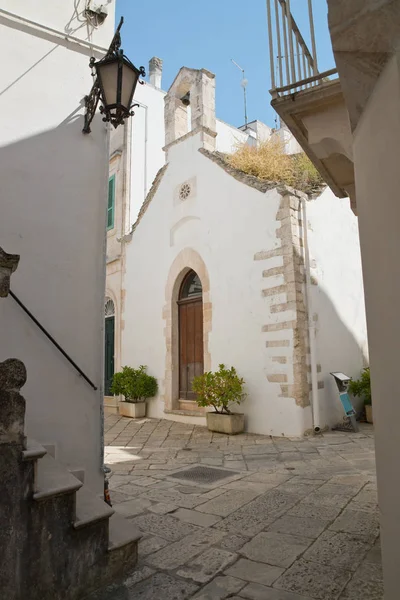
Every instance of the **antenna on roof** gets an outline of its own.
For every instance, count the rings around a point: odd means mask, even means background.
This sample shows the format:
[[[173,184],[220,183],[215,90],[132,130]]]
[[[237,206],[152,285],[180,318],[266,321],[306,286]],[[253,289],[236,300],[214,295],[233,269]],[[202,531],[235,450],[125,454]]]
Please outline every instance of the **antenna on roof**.
[[[247,104],[246,91],[246,87],[248,83],[248,81],[245,77],[245,73],[244,69],[237,64],[232,58],[231,61],[242,73],[242,78],[241,85],[243,89],[244,97],[244,113],[245,123],[246,129],[248,124],[247,111]]]

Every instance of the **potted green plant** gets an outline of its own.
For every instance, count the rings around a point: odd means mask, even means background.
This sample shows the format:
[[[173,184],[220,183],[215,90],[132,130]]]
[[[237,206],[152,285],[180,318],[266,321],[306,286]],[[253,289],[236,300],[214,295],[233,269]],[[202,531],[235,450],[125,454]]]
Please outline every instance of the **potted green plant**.
[[[239,404],[245,400],[246,395],[243,393],[244,379],[239,377],[234,367],[226,368],[224,364],[220,364],[217,372],[207,372],[200,376],[194,378],[192,389],[197,395],[197,404],[201,407],[213,407],[215,412],[206,412],[207,428],[211,431],[229,434],[237,434],[244,431],[244,414],[232,413],[229,407],[232,404]]]
[[[366,421],[369,423],[373,423],[372,405],[371,387],[370,376],[370,368],[364,368],[359,379],[350,381],[348,391],[354,396],[359,397],[363,399],[365,408],[366,416]]]
[[[124,366],[120,372],[114,374],[111,391],[115,395],[122,395],[125,399],[120,403],[119,412],[122,416],[136,418],[144,417],[146,413],[146,399],[153,397],[157,394],[158,387],[156,379],[146,373],[147,367],[142,365],[137,369],[128,366]]]

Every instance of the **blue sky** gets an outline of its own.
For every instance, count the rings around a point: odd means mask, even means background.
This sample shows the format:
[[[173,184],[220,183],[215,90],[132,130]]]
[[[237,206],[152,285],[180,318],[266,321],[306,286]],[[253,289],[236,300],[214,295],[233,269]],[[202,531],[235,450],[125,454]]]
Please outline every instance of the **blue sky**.
[[[144,65],[147,71],[149,58],[156,55],[164,60],[163,89],[167,90],[181,67],[206,68],[216,74],[216,107],[217,117],[235,126],[243,125],[244,117],[242,89],[240,85],[241,73],[231,62],[231,57],[246,70],[249,120],[259,119],[274,127],[275,114],[270,105],[270,80],[265,0],[143,0],[139,2],[132,0],[117,0],[117,23],[122,14],[125,19],[122,34],[122,46],[126,54],[137,66]],[[327,9],[326,0],[313,0],[319,67],[320,72],[334,67],[327,22]],[[308,23],[307,0],[292,0],[292,11],[304,37],[308,43]]]

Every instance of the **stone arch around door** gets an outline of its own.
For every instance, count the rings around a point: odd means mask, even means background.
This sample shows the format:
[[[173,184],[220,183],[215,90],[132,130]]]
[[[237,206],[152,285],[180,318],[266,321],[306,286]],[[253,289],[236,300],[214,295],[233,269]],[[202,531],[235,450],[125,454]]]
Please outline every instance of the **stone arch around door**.
[[[209,350],[209,334],[212,328],[212,304],[210,300],[210,285],[208,272],[204,262],[198,253],[189,247],[179,253],[172,264],[168,276],[165,295],[166,301],[163,311],[163,316],[165,323],[166,356],[165,363],[164,398],[165,410],[175,410],[179,408],[179,316],[179,297],[183,282],[190,271],[194,271],[199,277],[202,288],[203,345],[203,369],[208,372],[211,368],[211,358]]]

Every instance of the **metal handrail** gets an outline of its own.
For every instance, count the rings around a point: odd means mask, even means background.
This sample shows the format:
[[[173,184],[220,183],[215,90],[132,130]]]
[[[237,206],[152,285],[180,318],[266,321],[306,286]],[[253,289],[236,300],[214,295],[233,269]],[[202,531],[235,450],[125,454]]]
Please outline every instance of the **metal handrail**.
[[[288,92],[292,90],[296,90],[298,87],[302,87],[310,83],[319,82],[319,81],[336,74],[338,74],[338,70],[335,68],[330,70],[297,82],[293,84],[290,84],[281,88],[275,88],[274,90],[270,90],[271,95],[278,95],[281,93]]]
[[[60,352],[93,389],[94,390],[98,389],[90,379],[86,375],[75,362],[63,349],[56,341],[51,335],[29,310],[14,293],[9,289],[9,294],[38,327],[46,336]]]
[[[313,14],[312,0],[307,0],[312,52],[308,47],[291,12],[291,0],[266,0],[269,44],[271,79],[271,95],[276,96],[286,92],[294,87],[305,89],[318,85],[320,81],[317,60]]]

